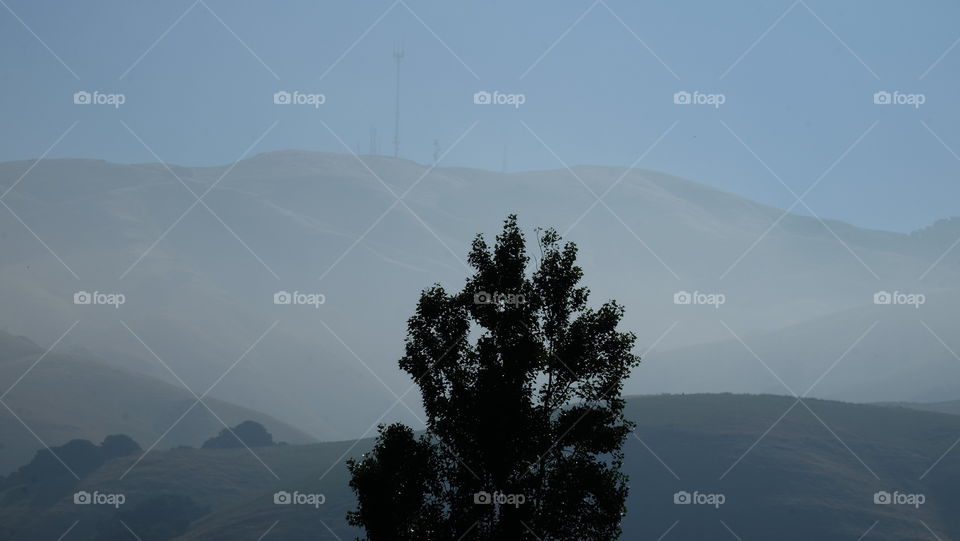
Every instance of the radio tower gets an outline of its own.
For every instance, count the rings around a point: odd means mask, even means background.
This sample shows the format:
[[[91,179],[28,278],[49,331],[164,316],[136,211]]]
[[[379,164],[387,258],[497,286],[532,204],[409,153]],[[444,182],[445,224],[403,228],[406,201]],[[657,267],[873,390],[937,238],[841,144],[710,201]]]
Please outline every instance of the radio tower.
[[[400,131],[400,66],[404,56],[404,52],[402,44],[396,45],[393,55],[396,65],[396,83],[395,106],[395,130],[394,139],[395,159],[399,154],[399,149],[400,141],[399,137]]]

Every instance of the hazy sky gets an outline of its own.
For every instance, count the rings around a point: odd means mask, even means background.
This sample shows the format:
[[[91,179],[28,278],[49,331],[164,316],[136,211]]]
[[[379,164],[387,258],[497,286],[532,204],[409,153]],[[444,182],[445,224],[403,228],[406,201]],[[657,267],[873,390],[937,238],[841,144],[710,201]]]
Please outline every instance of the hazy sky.
[[[0,1],[0,67],[2,74],[0,161],[40,157],[63,135],[47,156],[98,158],[122,162],[156,161],[131,131],[165,161],[191,166],[232,162],[263,136],[251,153],[290,148],[368,151],[371,127],[376,125],[380,153],[392,153],[394,72],[393,43],[402,40],[406,54],[402,66],[401,157],[431,163],[436,139],[444,150],[458,140],[442,163],[500,170],[506,145],[509,170],[546,169],[578,164],[629,165],[644,155],[638,166],[674,173],[785,208],[820,178],[804,200],[815,213],[869,227],[908,231],[960,212],[960,132],[958,94],[960,87],[960,5],[954,2],[818,1],[725,2],[629,1],[535,3],[500,1],[470,2],[265,2],[216,0],[52,2]],[[73,93],[82,90],[124,94],[122,106],[73,104]],[[278,89],[326,96],[323,105],[274,105],[273,95]],[[481,90],[523,95],[523,105],[474,105],[474,93]],[[678,90],[722,95],[720,106],[673,104]],[[875,91],[921,94],[922,105],[875,105]]]

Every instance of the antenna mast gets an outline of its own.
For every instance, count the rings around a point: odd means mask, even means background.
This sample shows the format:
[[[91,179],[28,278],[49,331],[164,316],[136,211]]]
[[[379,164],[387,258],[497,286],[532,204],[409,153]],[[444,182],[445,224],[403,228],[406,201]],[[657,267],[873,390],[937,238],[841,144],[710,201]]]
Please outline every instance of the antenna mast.
[[[395,105],[395,113],[394,156],[399,157],[400,135],[400,66],[404,56],[404,52],[402,43],[395,45],[393,56],[396,64],[396,82]]]

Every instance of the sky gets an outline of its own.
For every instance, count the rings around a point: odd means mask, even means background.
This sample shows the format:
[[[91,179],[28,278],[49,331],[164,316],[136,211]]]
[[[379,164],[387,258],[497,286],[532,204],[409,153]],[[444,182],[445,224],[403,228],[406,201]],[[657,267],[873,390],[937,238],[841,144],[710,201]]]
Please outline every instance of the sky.
[[[380,154],[393,154],[395,50],[402,43],[400,157],[420,162],[497,170],[559,169],[582,164],[641,167],[667,172],[796,212],[843,220],[859,226],[907,232],[960,212],[960,26],[960,5],[954,2],[822,1],[716,2],[593,0],[562,2],[432,2],[413,0],[338,2],[220,0],[44,2],[0,1],[0,67],[3,83],[0,105],[0,161],[69,156],[129,163],[163,161],[183,165],[218,165],[263,152],[286,149],[368,153],[374,128]],[[74,93],[85,90],[109,104],[74,104]],[[277,91],[301,94],[302,104],[274,104]],[[508,103],[476,104],[474,95],[484,90]],[[701,103],[675,104],[675,93],[683,91]],[[899,103],[875,103],[875,93],[883,90]]]

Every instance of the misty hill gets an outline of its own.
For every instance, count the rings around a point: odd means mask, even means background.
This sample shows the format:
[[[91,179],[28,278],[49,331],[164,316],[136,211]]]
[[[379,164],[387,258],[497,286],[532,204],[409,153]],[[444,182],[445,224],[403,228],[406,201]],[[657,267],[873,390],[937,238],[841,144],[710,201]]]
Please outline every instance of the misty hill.
[[[13,385],[12,390],[2,399],[15,415],[5,408],[0,409],[0,474],[4,474],[27,462],[42,445],[37,438],[53,447],[74,439],[86,439],[98,442],[108,435],[121,433],[131,436],[145,448],[153,444],[183,415],[182,420],[159,441],[158,448],[163,449],[181,445],[198,446],[225,428],[202,404],[191,408],[196,400],[186,390],[158,379],[126,371],[83,358],[52,353],[38,361],[44,349],[23,338],[0,331],[0,387],[5,391]],[[232,426],[249,419],[267,426],[277,440],[298,443],[314,441],[312,437],[265,414],[207,397],[205,401],[222,420]]]
[[[403,420],[417,426],[418,399],[396,367],[409,317],[420,290],[437,281],[458,288],[467,273],[461,263],[476,232],[494,233],[508,212],[518,212],[523,227],[554,226],[581,247],[580,257],[595,303],[614,297],[628,308],[624,325],[638,334],[641,351],[656,344],[628,392],[715,391],[784,392],[726,328],[772,357],[762,343],[772,344],[784,360],[769,360],[774,371],[801,371],[791,386],[814,380],[877,318],[878,328],[812,394],[851,400],[947,401],[960,394],[951,354],[918,323],[921,319],[957,352],[958,321],[943,308],[958,297],[960,250],[946,252],[960,235],[960,220],[943,220],[911,235],[866,229],[789,213],[699,183],[652,171],[593,166],[506,174],[463,168],[435,168],[387,157],[289,151],[267,153],[221,167],[185,167],[69,159],[0,163],[0,189],[18,183],[4,200],[30,230],[8,212],[0,212],[0,296],[19,311],[0,314],[0,327],[51,344],[75,321],[81,321],[57,348],[60,352],[83,351],[103,361],[176,383],[140,339],[198,393],[215,384],[210,395],[270,414],[324,439],[356,437],[378,421]],[[873,294],[881,290],[924,293],[928,302],[919,308],[873,305]],[[122,292],[127,300],[121,307],[72,304],[76,291]],[[677,291],[723,293],[722,307],[673,304]],[[323,305],[275,305],[277,291],[324,294]],[[599,204],[579,220],[598,195],[617,183],[604,200],[616,216]],[[916,353],[917,369],[906,379],[900,373]],[[690,364],[692,370],[671,370],[669,359]],[[872,370],[855,374],[844,370],[868,364]],[[747,374],[724,368],[750,364]],[[32,235],[40,237],[68,269]],[[210,189],[200,205],[194,197]]]
[[[904,402],[890,403],[883,404],[890,406],[916,409],[924,411],[929,411],[956,415],[960,415],[960,400],[927,403]]]
[[[960,417],[913,410],[815,400],[807,402],[814,415],[798,404],[773,429],[769,429],[793,404],[793,398],[764,395],[667,395],[629,398],[627,412],[639,427],[627,442],[625,468],[632,479],[623,539],[655,539],[672,527],[671,540],[722,539],[732,530],[743,539],[828,540],[856,539],[870,528],[869,540],[929,540],[931,530],[943,540],[960,536],[960,521],[950,504],[960,495],[955,479],[960,472],[960,455],[947,455],[923,480],[919,479],[960,435]],[[126,494],[125,508],[164,494],[188,497],[210,511],[192,523],[178,541],[256,539],[272,527],[270,535],[280,539],[350,539],[357,533],[345,526],[344,513],[354,505],[343,457],[358,456],[372,445],[370,440],[263,448],[256,451],[278,478],[245,450],[173,449],[149,454],[122,482],[118,479],[134,458],[122,458],[108,463],[78,484],[79,490]],[[115,510],[104,506],[78,506],[65,499],[27,514],[10,492],[0,495],[2,521],[18,532],[9,539],[55,538],[79,519],[70,538],[87,540],[100,523],[112,520]],[[919,507],[874,504],[874,492],[923,493],[926,502]],[[326,500],[320,507],[273,504],[276,491],[324,494]],[[674,493],[723,494],[722,506],[674,505]]]

